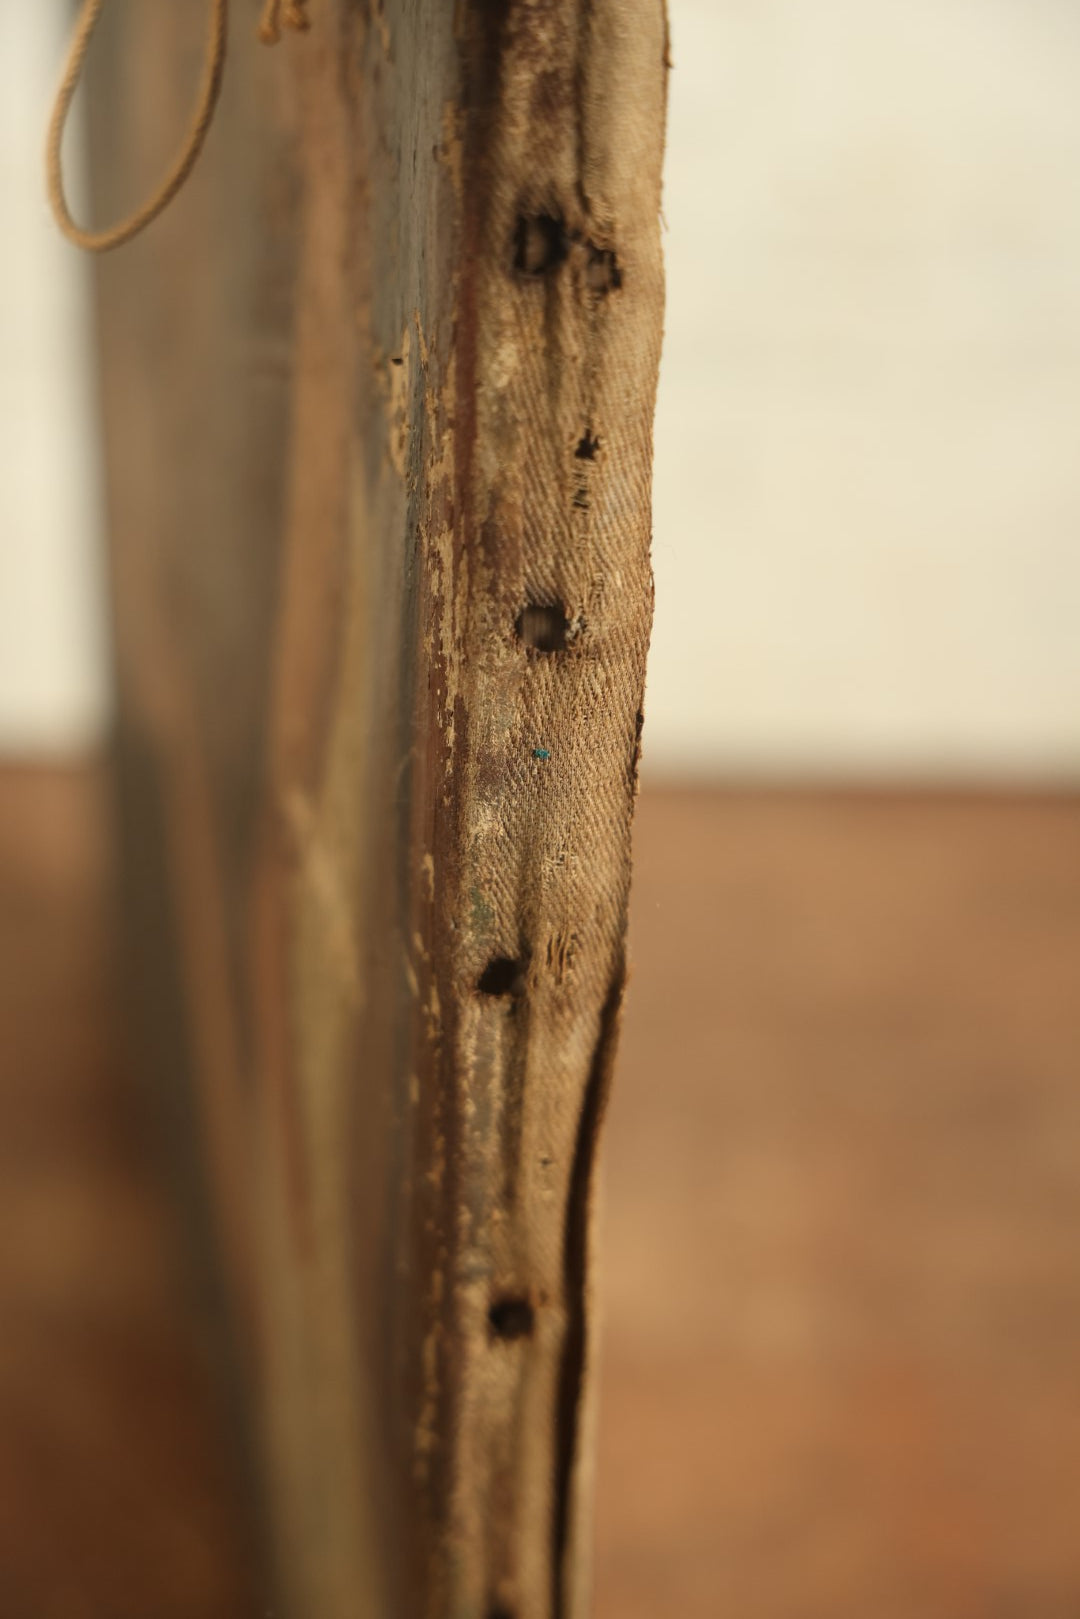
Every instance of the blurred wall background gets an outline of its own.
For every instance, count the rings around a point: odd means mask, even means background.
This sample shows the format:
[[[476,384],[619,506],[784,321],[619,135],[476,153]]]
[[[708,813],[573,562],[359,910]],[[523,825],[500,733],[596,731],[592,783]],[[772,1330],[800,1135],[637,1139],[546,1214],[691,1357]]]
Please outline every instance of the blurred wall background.
[[[647,770],[658,775],[1075,781],[1080,777],[1080,474],[1080,7],[1056,0],[671,0],[674,63],[666,195],[669,308],[657,433],[655,541],[657,616],[648,695]],[[42,194],[42,131],[71,10],[60,0],[0,8],[0,208],[9,226],[0,283],[0,750],[25,753],[85,747],[102,735],[108,708],[86,264],[54,234]],[[78,183],[78,128],[68,147]]]
[[[0,752],[19,755],[82,751],[101,739],[108,713],[100,500],[91,362],[90,274],[88,265],[58,236],[45,203],[43,154],[46,119],[74,9],[61,0],[35,0],[34,5],[0,4],[0,214],[5,226],[0,262]],[[68,147],[75,198],[80,192],[78,122]]]

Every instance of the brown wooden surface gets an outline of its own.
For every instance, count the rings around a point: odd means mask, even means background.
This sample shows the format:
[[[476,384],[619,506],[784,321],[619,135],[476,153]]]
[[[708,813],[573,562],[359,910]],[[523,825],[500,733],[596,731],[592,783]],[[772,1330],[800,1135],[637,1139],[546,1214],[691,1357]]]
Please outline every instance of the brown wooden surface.
[[[645,793],[638,814],[631,1001],[608,1131],[598,1528],[597,1619],[716,1618],[1071,1619],[1080,1609],[1080,1089],[1080,816],[1073,801]],[[136,1091],[124,1062],[110,976],[103,799],[93,773],[8,770],[0,778],[0,1607],[4,1619],[242,1619],[261,1613],[235,1469],[213,1391],[210,1356]]]
[[[105,809],[101,777],[92,772],[7,769],[0,770],[0,1614],[11,1619],[239,1619],[257,1612],[251,1586],[255,1561],[241,1507],[241,1485],[215,1392],[213,1357],[171,1202],[165,1193],[153,1129],[122,1053],[108,919]]]
[[[1080,813],[1075,800],[646,794],[637,825],[631,1005],[607,1138],[606,1343],[598,1507],[602,1619],[736,1615],[741,1619],[1062,1619],[1080,1612]]]

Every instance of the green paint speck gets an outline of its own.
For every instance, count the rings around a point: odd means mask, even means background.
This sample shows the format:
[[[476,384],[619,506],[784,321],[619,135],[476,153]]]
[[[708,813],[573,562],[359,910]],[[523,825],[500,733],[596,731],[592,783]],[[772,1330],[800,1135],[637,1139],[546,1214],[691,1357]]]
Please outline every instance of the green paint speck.
[[[492,926],[495,919],[494,909],[478,887],[473,887],[470,892],[472,926],[478,933],[486,933]]]

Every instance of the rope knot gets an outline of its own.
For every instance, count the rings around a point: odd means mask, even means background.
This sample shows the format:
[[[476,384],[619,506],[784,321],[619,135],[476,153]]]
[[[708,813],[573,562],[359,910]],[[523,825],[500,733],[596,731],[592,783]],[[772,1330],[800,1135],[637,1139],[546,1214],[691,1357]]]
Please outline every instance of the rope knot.
[[[266,0],[258,31],[260,40],[264,43],[275,44],[280,39],[282,24],[297,31],[307,31],[310,26],[310,20],[307,14],[307,0]]]

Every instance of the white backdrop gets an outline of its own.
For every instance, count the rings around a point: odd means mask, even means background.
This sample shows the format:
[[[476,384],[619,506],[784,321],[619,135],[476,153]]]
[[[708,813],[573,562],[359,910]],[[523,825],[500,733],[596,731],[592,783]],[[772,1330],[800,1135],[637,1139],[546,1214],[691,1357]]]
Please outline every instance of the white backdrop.
[[[0,265],[0,749],[9,753],[65,752],[84,748],[98,739],[107,714],[97,472],[93,432],[93,396],[88,358],[89,282],[87,267],[55,232],[44,199],[43,154],[46,116],[73,10],[60,0],[0,1],[0,218],[5,223]],[[68,142],[78,182],[78,138]]]
[[[658,424],[655,541],[658,604],[647,705],[646,768],[671,773],[1080,779],[1080,7],[1065,0],[672,0],[674,68],[666,200],[669,312]],[[100,735],[106,708],[89,378],[80,339],[87,313],[85,266],[52,235],[41,196],[41,136],[67,8],[55,0],[0,5],[0,216],[13,223],[0,271],[0,748],[71,749]]]
[[[647,756],[655,768],[918,776],[1080,776],[1080,7],[1065,0],[674,0],[672,97],[667,192],[669,301],[656,465],[655,544],[658,608],[647,704]]]

